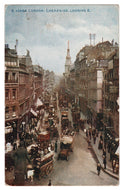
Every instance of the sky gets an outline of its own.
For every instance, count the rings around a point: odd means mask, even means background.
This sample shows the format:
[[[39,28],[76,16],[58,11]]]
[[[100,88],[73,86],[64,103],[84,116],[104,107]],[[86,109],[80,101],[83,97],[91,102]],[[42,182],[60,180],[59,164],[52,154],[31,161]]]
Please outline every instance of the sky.
[[[64,66],[67,52],[67,45],[68,39],[70,46],[70,52],[72,63],[74,63],[77,54],[81,48],[90,43],[89,38],[89,33],[96,34],[95,44],[101,42],[103,36],[103,41],[112,41],[112,39],[119,43],[119,7],[116,5],[91,5],[86,5],[12,5],[6,6],[5,11],[5,43],[10,45],[8,46],[13,49],[18,38],[18,48],[17,46],[18,55],[25,55],[27,48],[30,52],[30,55],[32,59],[33,64],[38,64],[44,68],[53,71],[57,74],[62,74],[65,70]]]

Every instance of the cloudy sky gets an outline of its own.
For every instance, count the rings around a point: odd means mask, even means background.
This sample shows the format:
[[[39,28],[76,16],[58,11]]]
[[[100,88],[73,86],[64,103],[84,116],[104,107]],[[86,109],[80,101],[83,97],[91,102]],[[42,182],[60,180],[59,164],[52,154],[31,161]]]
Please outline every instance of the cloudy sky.
[[[70,40],[70,51],[72,62],[73,64],[75,60],[76,55],[81,48],[87,44],[89,44],[89,33],[96,34],[96,38],[95,43],[101,42],[103,36],[104,41],[108,40],[110,41],[113,39],[119,43],[119,27],[119,8],[115,5],[70,5],[57,5],[59,6],[51,5],[15,5],[8,5],[5,10],[5,43],[8,43],[10,48],[14,48],[16,39],[18,39],[18,54],[22,55],[26,54],[26,49],[28,49],[32,58],[33,64],[37,64],[41,65],[44,69],[48,69],[58,74],[63,74],[64,70],[65,59],[67,50],[67,41]]]

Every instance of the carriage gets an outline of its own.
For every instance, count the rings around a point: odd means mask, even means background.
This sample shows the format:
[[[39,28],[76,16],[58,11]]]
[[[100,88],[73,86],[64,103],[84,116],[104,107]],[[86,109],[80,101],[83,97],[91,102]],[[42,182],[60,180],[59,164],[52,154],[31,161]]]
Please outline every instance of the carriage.
[[[61,138],[60,147],[60,152],[58,156],[58,161],[60,159],[64,159],[68,161],[68,159],[70,152],[73,152],[73,136],[65,136],[65,135]]]

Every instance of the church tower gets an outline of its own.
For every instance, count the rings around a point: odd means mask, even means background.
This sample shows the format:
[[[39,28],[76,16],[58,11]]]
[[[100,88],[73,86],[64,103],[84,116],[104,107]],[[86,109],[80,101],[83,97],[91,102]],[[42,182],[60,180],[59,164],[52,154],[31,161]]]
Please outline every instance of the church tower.
[[[71,64],[71,59],[69,45],[69,40],[68,42],[67,54],[66,58],[65,67],[65,76],[68,77]]]

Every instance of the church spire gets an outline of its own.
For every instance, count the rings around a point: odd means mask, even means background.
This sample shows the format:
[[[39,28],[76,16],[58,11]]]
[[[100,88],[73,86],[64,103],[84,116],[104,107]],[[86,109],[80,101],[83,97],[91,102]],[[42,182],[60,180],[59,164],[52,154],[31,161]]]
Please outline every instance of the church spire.
[[[67,52],[66,61],[65,65],[70,65],[71,63],[71,59],[69,46],[69,39],[68,41],[68,45]]]
[[[67,51],[67,52],[65,64],[65,76],[68,77],[69,75],[71,64],[71,59],[69,45],[69,41],[68,39],[68,43],[67,46],[68,44]]]

